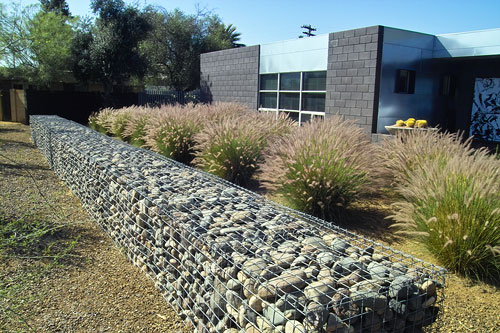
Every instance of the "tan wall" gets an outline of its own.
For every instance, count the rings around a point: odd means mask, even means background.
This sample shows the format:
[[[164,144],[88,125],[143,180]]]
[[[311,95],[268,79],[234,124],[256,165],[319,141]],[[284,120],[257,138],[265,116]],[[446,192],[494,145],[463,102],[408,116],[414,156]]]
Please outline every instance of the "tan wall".
[[[24,90],[16,89],[10,89],[11,112],[11,121],[23,123],[27,123],[26,110],[25,94]]]

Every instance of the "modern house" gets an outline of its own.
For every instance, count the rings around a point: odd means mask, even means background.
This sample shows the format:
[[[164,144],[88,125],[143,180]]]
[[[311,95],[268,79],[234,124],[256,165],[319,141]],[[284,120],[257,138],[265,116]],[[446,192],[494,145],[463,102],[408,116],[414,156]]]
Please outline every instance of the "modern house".
[[[377,140],[378,134],[387,133],[384,126],[393,124],[399,119],[415,118],[428,120],[429,124],[453,131],[461,130],[488,141],[500,141],[500,29],[485,30],[451,34],[433,35],[382,26],[373,26],[359,29],[336,32],[324,35],[201,54],[201,91],[203,101],[233,101],[247,104],[249,107],[268,112],[284,112],[301,123],[313,118],[339,114],[355,121]]]

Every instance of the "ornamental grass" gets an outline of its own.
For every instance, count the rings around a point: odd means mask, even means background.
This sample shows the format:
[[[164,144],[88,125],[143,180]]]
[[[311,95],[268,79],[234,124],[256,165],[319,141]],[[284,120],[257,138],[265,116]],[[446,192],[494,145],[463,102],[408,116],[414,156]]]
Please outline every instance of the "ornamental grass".
[[[89,118],[89,127],[99,132],[107,135],[111,135],[110,129],[111,119],[115,110],[111,108],[107,108],[91,114]]]
[[[127,107],[128,108],[116,109],[111,109],[109,117],[106,120],[107,123],[105,125],[108,132],[113,136],[123,141],[127,141],[127,138],[124,133],[126,127],[132,116],[133,108]]]
[[[201,132],[196,136],[196,157],[194,161],[195,165],[204,170],[236,184],[247,185],[258,168],[258,163],[261,162],[263,149],[267,147],[269,142],[291,132],[298,125],[284,116],[276,118],[276,114],[268,114],[245,110],[244,113],[235,112],[212,121],[208,122]]]
[[[334,116],[322,121],[314,121],[301,127],[287,136],[274,142],[265,153],[265,161],[262,165],[260,177],[265,187],[283,198],[288,205],[299,210],[330,221],[338,216],[340,212],[356,199],[366,194],[375,192],[377,188],[376,184],[382,180],[377,174],[378,147],[372,144],[370,138],[355,124],[340,117]]]
[[[426,245],[447,268],[465,276],[500,282],[500,161],[483,149],[475,150],[470,147],[470,140],[463,142],[459,135],[443,133],[415,132],[384,143],[384,148],[388,157],[386,166],[396,180],[395,189],[401,199],[392,205],[394,225],[398,233],[414,236]]]
[[[154,118],[145,128],[146,133],[145,140],[145,145],[152,150],[180,162],[187,164],[191,163],[194,157],[194,149],[195,141],[194,137],[201,129],[203,124],[202,117],[204,107],[192,104],[188,104],[184,106],[182,105],[163,106],[158,109]]]
[[[130,117],[124,127],[123,135],[127,142],[138,147],[142,147],[146,145],[147,132],[147,128],[153,121],[159,117],[159,108],[140,107],[138,106],[129,108],[130,112]]]

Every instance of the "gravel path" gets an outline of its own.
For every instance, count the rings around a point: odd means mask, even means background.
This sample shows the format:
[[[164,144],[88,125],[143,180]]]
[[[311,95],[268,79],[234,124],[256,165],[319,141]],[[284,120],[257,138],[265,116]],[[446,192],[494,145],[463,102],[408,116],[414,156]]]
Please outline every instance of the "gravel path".
[[[193,329],[184,323],[162,297],[151,281],[139,269],[132,265],[101,229],[90,219],[78,201],[49,168],[46,161],[29,141],[29,126],[9,123],[0,123],[0,197],[3,213],[13,217],[21,217],[28,213],[71,224],[63,230],[68,241],[78,238],[76,246],[63,265],[52,268],[38,278],[29,278],[26,282],[31,288],[26,289],[17,300],[25,305],[20,307],[15,319],[1,308],[9,300],[0,298],[0,331],[32,330],[39,332],[189,332]],[[32,270],[40,271],[47,263],[40,260],[11,258],[0,261],[0,279],[4,282],[31,275]],[[32,174],[37,183],[28,175],[27,170]]]

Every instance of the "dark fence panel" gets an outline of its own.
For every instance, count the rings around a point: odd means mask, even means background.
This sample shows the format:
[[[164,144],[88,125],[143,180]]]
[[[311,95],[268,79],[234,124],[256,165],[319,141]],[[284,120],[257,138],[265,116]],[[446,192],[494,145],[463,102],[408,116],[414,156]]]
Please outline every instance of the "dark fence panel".
[[[89,116],[94,112],[106,107],[112,107],[117,108],[134,105],[138,103],[138,93],[113,93],[108,95],[98,92],[59,91],[44,91],[26,90],[27,110],[28,115],[57,115],[72,120],[81,124],[87,124]]]
[[[143,92],[139,93],[138,96],[139,105],[151,105],[153,106],[165,104],[186,104],[190,102],[199,102],[200,98],[200,94],[199,90],[187,92],[183,91],[177,91],[171,90],[171,91],[156,89],[148,89]]]

